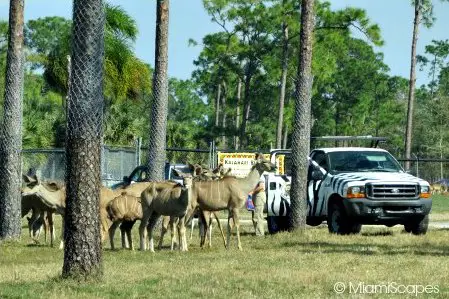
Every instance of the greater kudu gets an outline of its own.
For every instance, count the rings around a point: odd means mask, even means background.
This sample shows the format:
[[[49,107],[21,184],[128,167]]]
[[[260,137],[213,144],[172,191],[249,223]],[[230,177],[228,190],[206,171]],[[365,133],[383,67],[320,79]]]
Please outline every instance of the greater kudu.
[[[242,249],[240,238],[239,223],[239,213],[245,202],[250,191],[253,190],[263,173],[267,171],[273,171],[277,168],[274,164],[264,158],[262,154],[256,154],[255,162],[250,172],[245,178],[225,177],[219,180],[194,182],[192,187],[191,206],[188,213],[192,213],[198,206],[201,210],[208,211],[218,211],[227,209],[229,211],[226,247],[229,248],[230,244],[231,224],[231,217],[236,228],[238,249]],[[188,214],[187,219],[191,216]]]

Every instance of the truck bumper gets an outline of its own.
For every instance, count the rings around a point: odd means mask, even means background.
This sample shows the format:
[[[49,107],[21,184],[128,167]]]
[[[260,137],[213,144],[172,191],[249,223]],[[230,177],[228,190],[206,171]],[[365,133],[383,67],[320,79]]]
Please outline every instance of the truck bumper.
[[[343,203],[348,216],[354,219],[361,224],[384,224],[388,225],[403,224],[414,218],[421,218],[430,213],[432,203],[431,199],[396,200],[372,200],[364,198],[360,199],[344,199]]]

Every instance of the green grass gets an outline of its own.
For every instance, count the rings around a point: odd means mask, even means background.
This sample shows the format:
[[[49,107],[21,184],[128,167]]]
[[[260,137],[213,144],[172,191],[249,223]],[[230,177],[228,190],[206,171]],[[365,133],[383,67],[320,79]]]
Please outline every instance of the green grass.
[[[80,284],[72,281],[60,280],[64,252],[44,245],[32,245],[25,231],[21,242],[0,243],[0,298],[180,298],[203,297],[226,298],[317,298],[338,297],[333,288],[336,282],[368,285],[394,283],[406,285],[437,285],[440,293],[428,295],[429,298],[447,298],[449,294],[449,247],[447,243],[449,231],[432,229],[424,236],[416,236],[404,233],[400,227],[391,228],[370,226],[364,227],[360,235],[346,236],[330,235],[325,227],[308,229],[304,232],[282,233],[272,236],[254,237],[250,226],[244,226],[242,236],[243,252],[237,251],[234,238],[231,250],[224,250],[217,229],[214,230],[213,245],[211,249],[200,249],[196,231],[187,253],[171,252],[166,248],[155,253],[123,250],[111,251],[107,244],[103,251],[104,277],[101,282]],[[378,294],[369,298],[386,298],[392,295]],[[134,228],[134,236],[137,240],[137,232]],[[347,291],[343,297],[349,297]]]
[[[430,220],[433,221],[449,221],[449,195],[445,194],[446,195],[440,194],[435,194],[433,195],[432,196],[432,208],[430,216]]]

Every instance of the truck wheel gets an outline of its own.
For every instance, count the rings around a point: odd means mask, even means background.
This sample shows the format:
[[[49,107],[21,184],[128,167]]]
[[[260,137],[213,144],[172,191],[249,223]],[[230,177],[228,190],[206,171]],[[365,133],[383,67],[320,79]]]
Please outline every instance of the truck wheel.
[[[270,234],[274,234],[279,232],[282,231],[287,231],[289,227],[288,224],[288,217],[284,216],[268,216],[267,219],[266,217],[267,221],[268,230]]]
[[[329,232],[332,233],[344,235],[347,234],[355,234],[360,232],[361,228],[361,224],[356,223],[347,217],[346,213],[342,204],[340,203],[333,203],[329,208],[328,214],[328,218],[327,223]]]
[[[409,224],[404,224],[404,228],[405,232],[410,233],[411,233],[412,229],[411,230],[411,225]]]
[[[270,234],[274,234],[280,231],[280,228],[277,221],[277,217],[273,216],[268,216],[267,218],[267,222],[268,230]]]
[[[313,217],[308,217],[306,221],[306,224],[310,226],[317,226],[321,224],[322,224],[322,220],[323,219],[314,217],[312,218]]]
[[[350,233],[352,234],[356,234],[360,233],[362,226],[362,224],[356,223],[353,222],[350,228]]]
[[[422,218],[416,221],[408,223],[409,224],[404,225],[404,229],[408,232],[410,232],[415,235],[422,235],[427,233],[429,221],[429,216],[427,215]]]

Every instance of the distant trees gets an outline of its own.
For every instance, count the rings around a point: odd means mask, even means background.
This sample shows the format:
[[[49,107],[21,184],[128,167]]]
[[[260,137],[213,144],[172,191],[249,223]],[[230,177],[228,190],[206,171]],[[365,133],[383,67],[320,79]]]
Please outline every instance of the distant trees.
[[[207,35],[200,41],[190,41],[191,45],[201,47],[201,51],[195,62],[196,67],[190,80],[169,79],[169,92],[167,146],[206,146],[214,139],[219,147],[261,149],[291,145],[295,80],[298,62],[300,10],[296,0],[268,1],[206,0],[204,4],[206,11],[222,30]],[[357,8],[333,10],[328,2],[316,1],[315,6],[314,53],[312,61],[313,86],[312,95],[311,129],[313,136],[343,134],[385,135],[390,138],[387,147],[400,157],[404,151],[403,131],[406,123],[408,80],[390,75],[381,55],[372,46],[382,44],[379,27],[371,22],[365,11]],[[39,147],[64,146],[65,130],[65,99],[67,91],[67,57],[69,53],[71,21],[57,16],[28,21],[25,27],[25,39],[27,58],[24,97],[24,127],[23,144],[27,147]],[[145,109],[150,109],[153,96],[150,80],[153,75],[154,68],[135,57],[133,46],[138,30],[135,22],[120,6],[106,5],[104,84],[105,105],[104,140],[107,144],[132,145],[136,137],[143,136],[143,144],[148,144],[149,118],[140,112]],[[185,109],[195,109],[187,98],[192,99],[200,105],[192,115],[196,118],[186,120],[182,127],[172,110],[183,106],[186,99]],[[0,67],[3,71],[6,65],[6,46],[7,22],[0,23]],[[418,92],[417,113],[426,102],[420,100],[430,92],[437,96],[437,87],[429,87]],[[415,119],[415,136],[420,133],[426,121]],[[412,142],[412,151],[423,150],[422,145]],[[4,86],[4,71],[0,75],[0,92]],[[358,30],[363,38],[357,38],[351,33]],[[427,66],[431,66],[432,58],[429,52]],[[438,72],[429,75],[438,79]],[[182,141],[180,135],[188,136]],[[52,29],[56,34],[47,34]],[[183,134],[186,127],[189,134]]]
[[[295,67],[298,63],[299,35],[299,24],[295,21],[300,17],[299,7],[295,1],[287,0],[281,2],[263,1],[206,0],[203,4],[213,20],[224,29],[220,32],[206,35],[200,45],[204,48],[196,61],[197,68],[193,76],[215,114],[209,116],[209,130],[216,136],[223,135],[234,138],[234,147],[263,148],[280,147],[280,141],[290,147],[290,133],[287,125],[292,122]],[[363,63],[380,65],[371,71],[377,74],[386,73],[387,68],[372,60],[382,62],[382,56],[374,52],[371,44],[382,45],[379,27],[371,23],[364,10],[354,8],[332,11],[328,2],[316,2],[316,24],[314,44],[316,51],[312,64],[314,80],[313,89],[313,105],[314,133],[319,135],[332,134],[340,130],[341,122],[331,121],[337,118],[336,107],[340,102],[351,101],[356,102],[363,99],[351,95],[351,98],[336,98],[332,85],[336,86],[335,75],[343,69],[350,60],[353,51],[347,44],[361,44],[359,52],[366,50],[374,54],[360,55],[350,62],[359,62],[360,66],[356,71],[363,72]],[[366,102],[374,102],[373,85],[366,84],[361,92]],[[368,41],[356,39],[351,34],[351,29],[361,31]],[[363,128],[365,134],[374,134],[373,126]],[[362,119],[367,118],[366,114],[357,114],[352,117]],[[222,122],[216,120],[225,118],[229,120],[225,127]],[[226,98],[226,101],[217,101],[217,96]],[[353,74],[353,78],[360,74]]]

